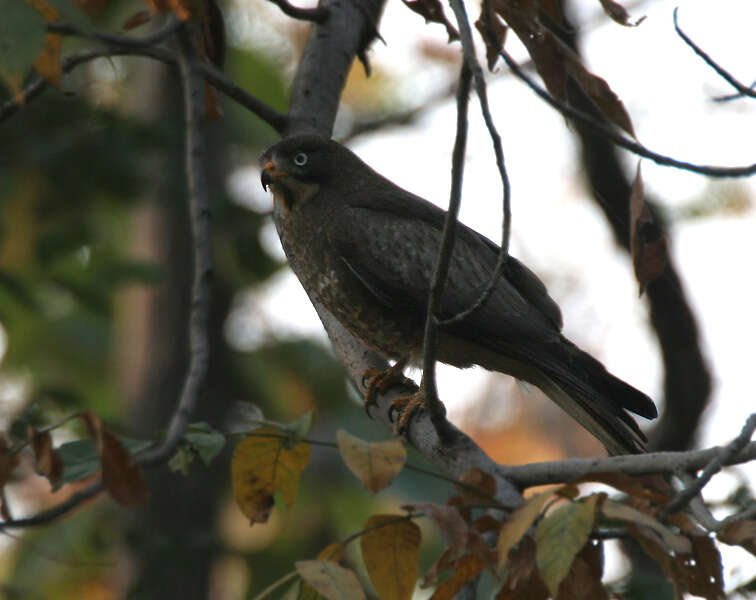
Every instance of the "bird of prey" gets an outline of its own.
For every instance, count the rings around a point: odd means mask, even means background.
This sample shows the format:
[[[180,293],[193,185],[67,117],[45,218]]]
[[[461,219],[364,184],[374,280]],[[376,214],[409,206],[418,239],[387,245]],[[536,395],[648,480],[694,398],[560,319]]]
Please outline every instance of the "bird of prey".
[[[385,357],[399,361],[400,368],[409,361],[418,364],[422,361],[424,324],[429,291],[437,259],[446,212],[431,203],[393,184],[339,143],[316,135],[297,135],[274,144],[261,157],[263,187],[274,193],[274,217],[288,262],[306,290],[313,294],[356,338]],[[511,255],[485,304],[462,321],[439,329],[437,357],[439,361],[461,368],[479,365],[486,369],[506,373],[537,386],[615,454],[643,452],[645,437],[627,410],[649,419],[657,417],[656,406],[646,395],[609,373],[601,363],[577,347],[560,333],[562,322],[560,310],[536,275]],[[443,321],[473,305],[486,287],[495,268],[500,247],[487,238],[458,223],[450,266],[437,317]]]

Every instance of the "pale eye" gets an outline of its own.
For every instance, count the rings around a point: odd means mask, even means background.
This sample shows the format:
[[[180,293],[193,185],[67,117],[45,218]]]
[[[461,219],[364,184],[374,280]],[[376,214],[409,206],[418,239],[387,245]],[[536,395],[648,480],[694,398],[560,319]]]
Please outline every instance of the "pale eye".
[[[294,157],[294,161],[295,165],[299,166],[303,166],[308,162],[308,158],[307,154],[303,152],[298,152]]]

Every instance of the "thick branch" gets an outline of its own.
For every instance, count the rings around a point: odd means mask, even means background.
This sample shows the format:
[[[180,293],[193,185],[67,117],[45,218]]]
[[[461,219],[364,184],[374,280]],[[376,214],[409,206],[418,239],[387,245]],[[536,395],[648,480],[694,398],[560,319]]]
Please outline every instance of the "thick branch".
[[[355,55],[361,51],[374,34],[384,0],[354,0],[346,1],[322,0],[331,12],[326,24],[313,26],[293,86],[287,134],[313,132],[328,136],[331,132],[344,82]],[[496,497],[504,504],[514,506],[522,501],[520,494],[502,475],[501,467],[484,454],[477,445],[464,434],[454,429],[453,441],[447,444],[441,442],[427,414],[422,413],[411,420],[407,437],[423,456],[449,476],[458,479],[471,468],[477,467],[493,475],[497,483]],[[309,290],[310,298],[320,317],[335,349],[357,391],[364,397],[367,390],[363,381],[363,375],[367,369],[385,370],[388,366],[385,360],[347,332]],[[389,415],[392,399],[414,392],[415,388],[397,387],[377,397],[378,410],[371,410],[371,415],[381,421],[390,430],[393,425]]]
[[[709,449],[684,452],[662,452],[637,455],[627,455],[587,459],[571,459],[560,461],[537,463],[504,468],[504,475],[523,488],[539,485],[569,482],[588,475],[609,472],[618,472],[630,475],[673,474],[678,471],[689,471],[703,468],[724,450],[720,447],[714,447]],[[725,466],[745,463],[756,459],[756,442],[751,442],[726,462]]]
[[[173,414],[166,437],[157,448],[148,452],[139,462],[146,463],[162,463],[173,454],[186,428],[199,400],[199,393],[207,373],[209,358],[208,325],[212,271],[209,195],[206,172],[206,157],[205,127],[206,101],[204,83],[198,57],[189,31],[183,28],[179,33],[179,47],[178,60],[183,91],[186,126],[185,159],[188,198],[193,244],[193,275],[189,321],[189,364],[177,407]]]

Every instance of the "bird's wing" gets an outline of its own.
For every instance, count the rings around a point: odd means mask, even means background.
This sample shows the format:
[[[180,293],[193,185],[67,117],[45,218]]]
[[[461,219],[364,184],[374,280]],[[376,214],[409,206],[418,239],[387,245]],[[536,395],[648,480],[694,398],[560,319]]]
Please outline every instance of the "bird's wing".
[[[424,314],[442,235],[442,220],[400,215],[398,211],[359,207],[350,207],[341,209],[328,220],[327,234],[334,250],[346,266],[382,304],[398,310],[414,310]],[[539,293],[547,298],[543,304],[553,303],[536,277],[518,263],[510,272],[516,273],[515,282],[506,277],[500,278],[486,304],[464,322],[464,327],[475,333],[511,340],[545,339],[556,335],[559,331],[552,314],[544,314],[528,296]],[[462,229],[457,236],[438,316],[442,319],[451,317],[471,306],[485,289],[492,274],[497,256],[497,247],[478,234],[471,235]],[[526,294],[515,285],[525,283]]]

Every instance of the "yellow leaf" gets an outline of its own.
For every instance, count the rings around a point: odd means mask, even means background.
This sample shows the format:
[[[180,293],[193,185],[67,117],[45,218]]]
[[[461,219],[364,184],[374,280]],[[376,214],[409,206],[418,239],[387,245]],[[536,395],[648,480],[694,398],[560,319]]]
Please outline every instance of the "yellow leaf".
[[[421,536],[419,527],[409,520],[397,521],[397,515],[373,515],[365,525],[366,532],[361,536],[361,548],[364,561],[371,580],[381,600],[409,600],[412,596],[419,570],[418,561]]]
[[[62,40],[61,34],[48,33],[45,37],[44,45],[34,64],[35,68],[42,77],[55,87],[59,87],[62,74],[60,59]],[[46,0],[27,0],[27,2],[37,10],[48,23],[60,20],[60,14],[56,7],[51,4]]]
[[[62,75],[62,70],[60,62],[60,58],[62,42],[62,35],[50,33],[46,35],[43,49],[36,59],[34,65],[40,76],[54,86],[59,88]]]
[[[337,433],[337,440],[339,451],[347,466],[362,482],[370,491],[376,492],[388,486],[391,482],[402,469],[406,460],[406,451],[400,439],[395,439],[384,442],[370,443],[352,435],[340,429]]]
[[[533,524],[543,508],[545,504],[554,494],[556,490],[551,490],[534,495],[514,511],[510,517],[503,525],[500,532],[498,540],[499,565],[502,569],[507,563],[509,551],[518,543]]]
[[[552,594],[556,596],[561,582],[568,573],[575,557],[585,544],[595,522],[596,505],[601,495],[595,494],[579,501],[569,502],[547,515],[536,527],[536,561],[541,578]]]
[[[250,519],[251,523],[266,522],[274,503],[274,493],[281,490],[284,503],[291,507],[296,497],[300,476],[309,461],[310,447],[307,443],[300,443],[291,448],[286,448],[286,440],[276,437],[263,437],[265,433],[280,434],[276,428],[262,428],[255,431],[255,435],[247,437],[236,446],[232,460],[232,482],[235,499],[242,512]]]
[[[333,562],[318,560],[309,560],[307,561],[299,561],[295,564],[297,571],[304,581],[329,600],[365,600],[364,592],[353,572]]]

